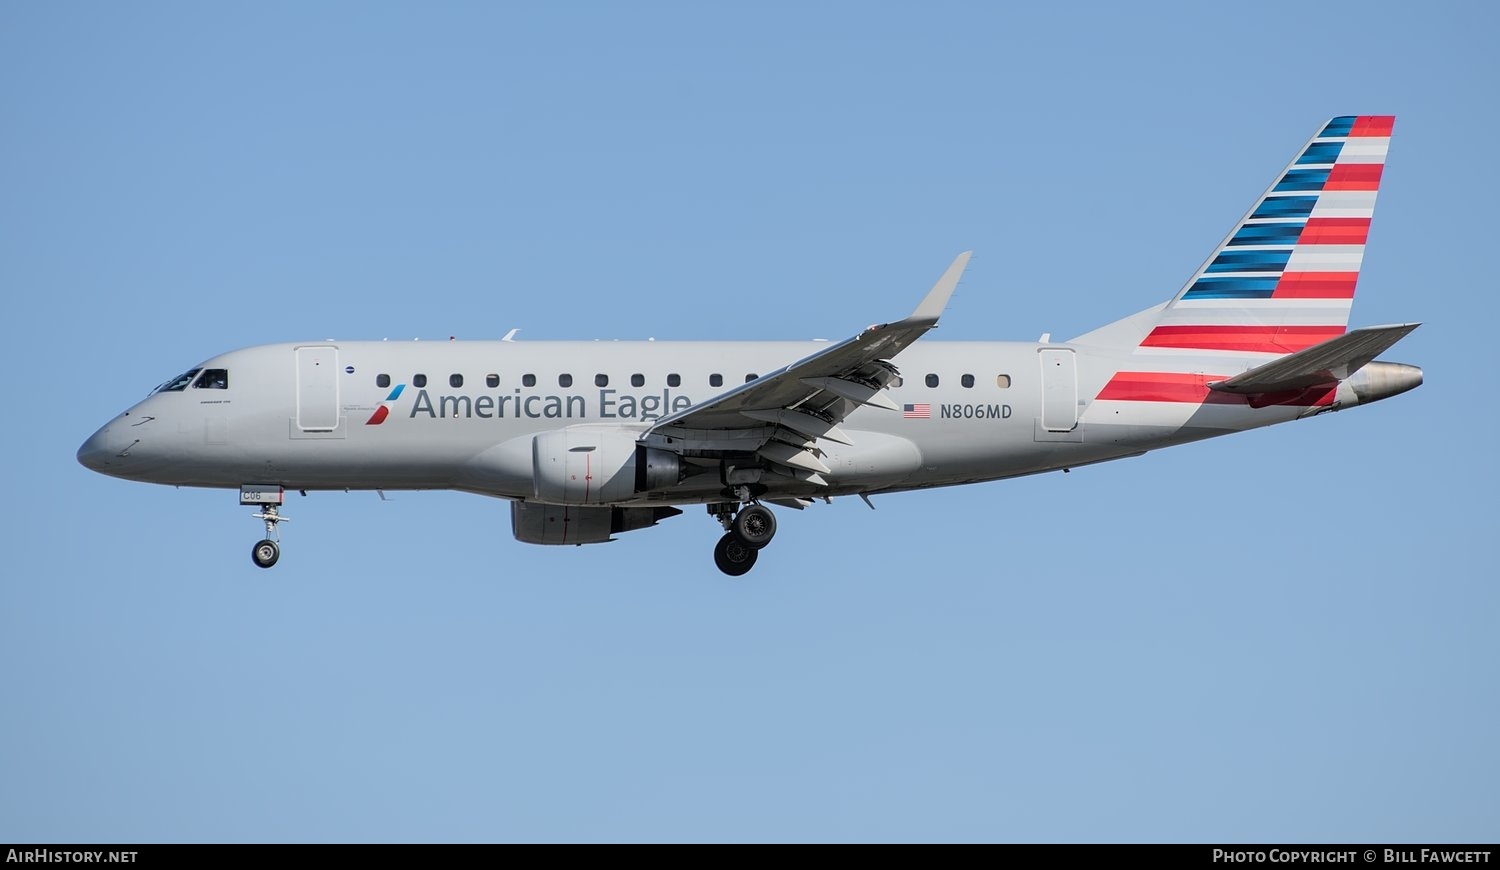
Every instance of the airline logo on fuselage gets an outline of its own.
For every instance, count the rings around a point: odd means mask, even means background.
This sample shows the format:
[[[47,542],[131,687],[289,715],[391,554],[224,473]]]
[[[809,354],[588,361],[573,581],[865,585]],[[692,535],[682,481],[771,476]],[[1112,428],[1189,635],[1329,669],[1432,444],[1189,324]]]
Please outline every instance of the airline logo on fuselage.
[[[389,414],[389,406],[399,398],[404,389],[405,384],[403,383],[396,386],[382,403],[380,404],[365,425],[378,425],[384,422]]]
[[[660,393],[639,394],[599,388],[595,401],[582,394],[551,394],[527,393],[517,387],[511,394],[487,394],[483,395],[449,394],[432,395],[425,389],[418,389],[407,418],[452,419],[614,419],[647,421],[690,408],[694,402],[688,397],[664,388]],[[366,425],[378,425],[388,418],[391,406],[400,396],[404,388],[404,384],[397,386],[368,420]]]

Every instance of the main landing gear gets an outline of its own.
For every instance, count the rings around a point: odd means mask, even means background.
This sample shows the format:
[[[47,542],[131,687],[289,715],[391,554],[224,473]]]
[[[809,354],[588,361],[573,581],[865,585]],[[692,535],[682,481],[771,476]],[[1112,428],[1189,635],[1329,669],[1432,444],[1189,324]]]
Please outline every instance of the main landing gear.
[[[769,509],[758,503],[747,503],[736,512],[742,502],[708,504],[708,510],[724,527],[725,533],[715,547],[714,557],[717,567],[727,575],[737,577],[747,573],[756,563],[759,551],[770,543],[776,532],[776,518]],[[748,492],[741,492],[741,497],[748,497]]]

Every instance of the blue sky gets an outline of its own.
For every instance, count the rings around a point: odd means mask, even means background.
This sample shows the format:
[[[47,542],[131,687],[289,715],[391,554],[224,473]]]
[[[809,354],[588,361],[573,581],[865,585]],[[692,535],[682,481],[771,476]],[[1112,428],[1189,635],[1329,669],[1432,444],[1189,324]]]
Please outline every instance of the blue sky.
[[[1492,273],[1497,12],[1491,4],[1108,4],[1006,9],[1000,4],[329,4],[8,4],[0,14],[0,283],[9,301],[6,554],[0,602],[0,841],[611,840],[1479,840],[1500,836],[1500,600],[1494,569],[1495,416],[1485,376],[1497,312]],[[978,252],[935,340],[1070,337],[1170,297],[1292,153],[1330,115],[1398,116],[1353,323],[1426,322],[1386,357],[1426,368],[1423,388],[1376,406],[1059,475],[820,507],[789,517],[755,573],[730,582],[710,564],[716,526],[695,512],[604,547],[541,549],[512,541],[504,503],[453,493],[317,493],[289,504],[283,562],[263,573],[247,557],[260,529],[230,492],[173,490],[92,475],[73,460],[80,441],[159,382],[218,352],[250,344],[325,338],[601,338],[838,338],[907,312],[957,251]]]

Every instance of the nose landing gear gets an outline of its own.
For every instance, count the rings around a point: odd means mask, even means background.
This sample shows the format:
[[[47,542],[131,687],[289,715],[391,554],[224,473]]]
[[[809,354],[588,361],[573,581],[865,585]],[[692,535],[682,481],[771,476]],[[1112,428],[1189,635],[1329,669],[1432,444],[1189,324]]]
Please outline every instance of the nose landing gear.
[[[265,539],[256,543],[252,549],[252,559],[257,566],[263,568],[270,568],[279,560],[280,551],[278,543],[270,539]]]
[[[253,515],[254,518],[264,520],[267,537],[255,544],[252,550],[252,559],[258,567],[269,568],[275,565],[280,556],[279,535],[276,527],[279,522],[291,521],[286,517],[280,516],[278,506],[274,504],[264,506],[262,511]]]
[[[740,507],[740,503],[727,502],[708,505],[708,510],[723,526],[725,533],[715,546],[714,553],[715,564],[726,575],[736,577],[744,575],[755,565],[760,551],[770,543],[776,532],[776,520],[774,514],[761,504],[752,502]],[[748,497],[748,492],[738,493],[743,497]]]
[[[252,516],[264,521],[267,536],[252,547],[252,561],[260,568],[270,568],[276,564],[280,555],[278,524],[290,519],[280,515],[279,508],[284,498],[283,488],[279,486],[243,485],[241,489],[240,501],[241,505],[259,506],[262,510]]]

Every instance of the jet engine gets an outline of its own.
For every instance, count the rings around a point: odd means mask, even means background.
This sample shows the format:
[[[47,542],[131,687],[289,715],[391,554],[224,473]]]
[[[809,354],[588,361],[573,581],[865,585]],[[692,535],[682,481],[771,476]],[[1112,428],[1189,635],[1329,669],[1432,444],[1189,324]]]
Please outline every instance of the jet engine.
[[[533,439],[534,496],[538,502],[562,505],[597,505],[625,501],[640,493],[669,488],[680,482],[683,473],[679,456],[671,452],[638,445],[635,430],[584,425],[541,433]]]
[[[680,514],[681,510],[667,506],[634,508],[584,507],[512,502],[512,525],[515,538],[524,543],[551,545],[598,543],[610,541],[613,534],[654,526],[659,520]]]

